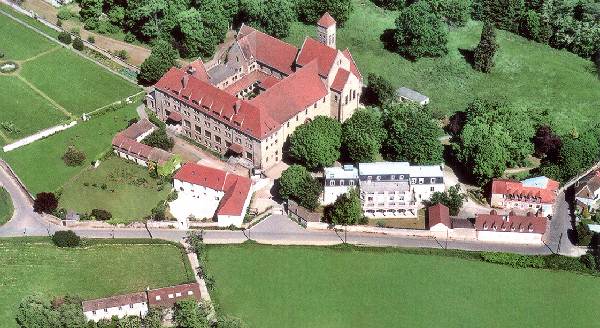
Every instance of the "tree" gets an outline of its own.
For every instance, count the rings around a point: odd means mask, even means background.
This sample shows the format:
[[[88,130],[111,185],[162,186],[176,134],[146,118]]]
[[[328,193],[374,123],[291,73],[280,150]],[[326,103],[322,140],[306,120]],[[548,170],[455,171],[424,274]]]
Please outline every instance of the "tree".
[[[330,14],[336,21],[339,26],[343,26],[348,19],[353,10],[352,0],[306,0],[302,1],[298,1],[296,5],[299,18],[304,22],[310,24],[315,24],[325,12],[329,12]]]
[[[206,328],[209,326],[206,318],[195,299],[187,299],[176,302],[174,306],[173,320],[179,328]]]
[[[535,150],[535,155],[539,157],[545,157],[551,161],[556,161],[559,155],[560,150],[562,143],[561,139],[553,130],[550,126],[545,124],[539,126],[533,139],[533,142]]]
[[[385,128],[388,132],[388,136],[383,145],[383,154],[386,159],[393,161],[408,161],[414,164],[439,164],[443,162],[443,147],[438,138],[442,135],[442,131],[435,120],[417,104],[409,103],[403,103],[386,109],[383,120]]]
[[[91,216],[93,216],[96,220],[103,221],[107,221],[111,219],[112,218],[112,214],[108,211],[103,209],[93,209],[91,212]]]
[[[247,326],[241,319],[233,317],[226,316],[224,317],[220,317],[217,321],[217,323],[216,328],[246,328]]]
[[[590,244],[593,235],[587,224],[583,222],[579,222],[576,227],[577,239],[577,245],[582,246],[587,246]]]
[[[291,23],[296,20],[296,13],[294,9],[294,3],[289,0],[266,0],[260,2],[252,3],[255,7],[248,10],[250,25],[257,27],[263,30],[268,34],[280,38],[287,37],[289,33]]]
[[[59,41],[65,44],[71,44],[72,40],[72,39],[71,35],[67,32],[65,31],[63,31],[59,33],[57,37]]]
[[[22,299],[18,307],[15,319],[20,328],[36,328],[57,327],[61,326],[59,314],[53,310],[49,301],[39,294],[33,294]]]
[[[499,46],[496,41],[496,36],[495,29],[491,23],[485,22],[483,28],[479,44],[475,48],[473,53],[474,67],[477,70],[485,73],[489,73],[494,66],[494,57],[497,50]]]
[[[434,192],[431,197],[429,201],[426,202],[428,206],[431,206],[439,203],[444,205],[450,209],[450,215],[457,216],[465,200],[466,196],[460,192],[460,186],[458,183],[457,185],[449,187],[447,191],[441,192]]]
[[[517,33],[521,19],[525,12],[524,0],[482,0],[474,2],[474,10],[475,18],[483,21],[494,22],[497,27],[506,30]]]
[[[86,157],[85,153],[79,150],[74,146],[69,146],[66,151],[62,158],[64,162],[67,166],[75,167],[76,166],[81,166],[84,162],[86,158]]]
[[[78,37],[74,39],[72,45],[75,50],[82,51],[84,50],[84,44],[81,38],[79,37]]]
[[[470,18],[471,6],[471,1],[467,0],[427,0],[433,12],[450,26],[464,26]]]
[[[140,72],[138,76],[138,81],[144,85],[150,85],[155,83],[172,67],[176,65],[176,61],[178,56],[176,51],[169,42],[162,40],[157,40],[152,47],[151,55],[144,61],[140,67]]]
[[[50,214],[54,212],[58,206],[58,200],[54,193],[50,192],[43,192],[36,194],[36,199],[35,197],[33,208],[36,213],[46,213]]]
[[[79,4],[81,8],[79,14],[82,22],[85,22],[86,28],[91,27],[97,26],[100,17],[102,13],[102,9],[103,1],[101,0],[80,0]]]
[[[160,310],[154,309],[150,309],[146,315],[143,320],[145,328],[162,328],[162,322],[163,316]]]
[[[567,137],[562,139],[562,144],[559,155],[559,165],[562,176],[562,180],[565,181],[576,175],[586,168],[592,166],[598,159],[600,152],[600,146],[597,137],[591,132],[587,132],[575,137],[573,136]]]
[[[364,95],[365,103],[375,105],[380,107],[391,103],[396,100],[396,91],[393,85],[388,80],[381,76],[374,73],[369,73],[367,78],[368,84]]]
[[[79,246],[81,242],[81,238],[77,234],[71,230],[65,230],[63,231],[56,231],[52,237],[52,240],[55,245],[59,247],[68,247],[70,248]]]
[[[321,186],[317,180],[312,177],[305,167],[298,165],[292,165],[286,169],[278,180],[279,192],[280,196],[284,199],[292,199],[298,202],[298,204],[311,210],[317,207],[319,203],[319,196],[321,192]]]
[[[228,28],[229,22],[224,11],[223,5],[218,0],[199,0],[197,7],[200,9],[192,8],[178,13],[176,17],[177,21],[177,25],[173,32],[174,38],[178,43],[181,56],[188,58],[201,56],[206,57],[212,56],[217,45],[223,41]]]
[[[314,120],[303,124],[297,128],[289,138],[289,154],[295,161],[304,165],[310,170],[314,170],[320,168],[332,165],[340,156],[341,137],[341,125],[337,120],[324,116],[317,116]]]
[[[61,328],[85,328],[87,324],[87,320],[82,311],[81,306],[81,300],[76,301],[75,299],[67,299],[67,301],[59,307],[59,311],[60,319],[62,325]]]
[[[143,143],[150,146],[159,148],[164,150],[169,151],[174,147],[174,139],[168,136],[165,129],[158,129],[153,131],[150,135],[142,140],[142,144]]]
[[[351,188],[347,193],[340,195],[332,205],[327,208],[324,215],[327,222],[334,224],[351,225],[364,223],[364,217],[358,192],[355,188]]]
[[[418,59],[424,57],[437,57],[442,56],[448,53],[447,42],[447,30],[440,19],[432,10],[429,4],[425,1],[419,1],[401,10],[396,21],[396,26],[395,39],[398,46],[397,51],[403,55]]]
[[[353,162],[373,162],[379,157],[382,144],[387,135],[380,116],[374,109],[370,110],[360,110],[342,124],[342,145],[343,151],[346,157]]]

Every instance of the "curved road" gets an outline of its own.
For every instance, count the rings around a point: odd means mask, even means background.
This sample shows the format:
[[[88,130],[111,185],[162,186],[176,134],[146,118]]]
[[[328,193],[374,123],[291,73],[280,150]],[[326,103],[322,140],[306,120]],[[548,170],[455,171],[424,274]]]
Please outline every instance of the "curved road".
[[[500,251],[527,254],[549,254],[558,250],[560,244],[560,253],[567,255],[576,255],[576,251],[568,239],[566,232],[570,226],[568,222],[568,205],[561,193],[557,207],[555,218],[551,223],[551,230],[547,237],[549,245],[518,245],[471,241],[443,240],[432,238],[404,236],[392,236],[388,235],[350,232],[346,234],[342,232],[307,230],[299,226],[284,215],[274,215],[264,220],[250,229],[242,231],[216,230],[204,230],[204,237],[206,243],[240,243],[250,239],[260,243],[277,244],[318,245],[331,245],[345,242],[358,245],[408,247],[443,248],[482,251]],[[52,224],[33,211],[30,201],[26,194],[0,164],[0,184],[6,188],[12,197],[15,210],[13,218],[6,224],[0,228],[0,237],[33,236],[46,236],[64,228],[58,225]],[[92,238],[158,238],[179,241],[187,235],[186,231],[167,229],[151,229],[153,230],[126,228],[104,229],[89,229],[73,228],[80,236]]]

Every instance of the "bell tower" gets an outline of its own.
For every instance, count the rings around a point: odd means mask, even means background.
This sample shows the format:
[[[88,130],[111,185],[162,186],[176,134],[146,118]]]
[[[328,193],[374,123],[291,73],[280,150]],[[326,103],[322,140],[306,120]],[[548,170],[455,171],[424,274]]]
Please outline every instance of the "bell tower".
[[[319,42],[328,46],[332,48],[336,49],[336,22],[334,18],[327,12],[318,20],[317,25],[317,34]]]

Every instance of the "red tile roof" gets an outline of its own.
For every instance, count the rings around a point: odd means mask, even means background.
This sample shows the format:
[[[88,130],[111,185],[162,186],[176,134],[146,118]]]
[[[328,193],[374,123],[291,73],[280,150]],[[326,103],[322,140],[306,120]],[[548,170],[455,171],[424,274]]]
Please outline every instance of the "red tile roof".
[[[337,50],[321,43],[314,39],[307,37],[304,41],[303,45],[298,55],[296,62],[299,66],[304,66],[316,59],[318,63],[319,73],[322,77],[327,77],[337,55]]]
[[[201,291],[198,283],[190,283],[181,285],[162,288],[147,291],[148,303],[150,307],[168,308],[173,306],[178,301],[189,298],[193,298],[200,302],[201,298]]]
[[[362,76],[348,48],[346,48],[342,53],[350,62],[350,71],[360,80],[362,80]]]
[[[350,75],[349,71],[342,68],[339,68],[337,72],[334,80],[331,86],[331,89],[336,90],[334,91],[342,92],[343,89],[347,82]]]
[[[192,62],[183,69],[188,72],[193,76],[203,81],[207,82],[210,80],[210,76],[207,71],[203,61],[200,58]]]
[[[428,224],[430,228],[440,223],[444,224],[448,228],[452,228],[452,223],[449,214],[449,208],[442,204],[438,203],[438,204],[428,207]]]
[[[328,91],[325,85],[317,73],[317,63],[314,61],[301,68],[295,73],[269,88],[250,101],[254,106],[265,109],[272,118],[279,123],[282,124],[300,112],[326,96]]]
[[[292,73],[294,62],[298,49],[294,46],[257,30],[249,26],[243,24],[237,36],[238,43],[247,59],[253,57],[258,61],[279,71],[288,75]]]
[[[180,122],[182,121],[182,117],[180,113],[176,112],[172,112],[168,114],[168,119],[173,121],[176,122]]]
[[[82,306],[83,312],[94,311],[124,306],[128,306],[132,304],[143,303],[147,302],[146,293],[142,292],[129,294],[119,295],[105,298],[83,301]]]
[[[211,189],[225,192],[216,212],[217,215],[241,215],[242,213],[245,201],[248,197],[251,189],[252,181],[248,178],[233,174],[217,169],[192,163],[187,163],[175,174],[174,179],[210,188]]]
[[[273,77],[259,70],[255,70],[239,79],[239,80],[225,88],[224,91],[232,95],[237,95],[241,90],[245,89],[250,86],[256,82],[262,83],[262,81],[266,80]]]
[[[531,197],[540,198],[542,203],[554,203],[556,199],[557,193],[559,186],[559,182],[550,179],[546,188],[541,188],[525,186],[519,181],[504,179],[494,179],[492,183],[491,190],[492,194],[496,194],[511,195],[517,197]]]
[[[329,27],[335,25],[336,23],[335,19],[327,12],[325,12],[325,14],[318,20],[317,25],[324,27]]]
[[[246,101],[241,101],[236,97],[230,94],[192,76],[189,76],[184,71],[176,68],[172,68],[156,83],[155,87],[193,108],[215,118],[225,124],[231,126],[240,131],[259,139],[262,139],[274,133],[280,126],[268,114]],[[186,75],[188,78],[184,88],[184,82]],[[239,105],[238,112],[235,111],[236,104]]]
[[[281,81],[281,80],[278,79],[272,76],[269,76],[269,77],[262,81],[261,82],[259,86],[261,88],[265,90],[268,89]]]
[[[508,215],[498,215],[496,211],[492,210],[489,214],[476,214],[475,229],[479,231],[511,232],[545,234],[548,218],[535,216],[534,214],[529,213],[525,216],[515,215],[512,212]]]
[[[121,132],[125,137],[132,139],[136,139],[146,133],[156,128],[157,127],[153,124],[147,119],[142,119],[137,122],[133,124]]]

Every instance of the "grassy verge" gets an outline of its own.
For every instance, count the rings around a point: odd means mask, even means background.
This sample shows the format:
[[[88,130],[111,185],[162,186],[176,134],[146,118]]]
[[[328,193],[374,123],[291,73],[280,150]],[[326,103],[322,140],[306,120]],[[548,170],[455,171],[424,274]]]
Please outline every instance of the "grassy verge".
[[[2,288],[0,295],[0,321],[3,327],[15,327],[14,314],[19,301],[25,296],[35,292],[40,292],[50,298],[67,294],[75,294],[85,298],[95,298],[143,290],[148,287],[155,288],[188,282],[194,278],[189,273],[190,268],[186,258],[182,256],[182,249],[169,243],[158,243],[139,241],[134,242],[126,241],[107,243],[100,241],[91,242],[86,247],[71,249],[61,249],[53,246],[46,238],[34,239],[0,239],[0,284]]]
[[[95,208],[107,210],[112,213],[114,223],[127,223],[135,221],[141,221],[145,216],[150,215],[151,209],[155,207],[159,201],[165,200],[171,189],[170,184],[158,179],[151,178],[147,169],[127,160],[116,157],[111,157],[107,160],[102,162],[98,168],[85,170],[74,179],[68,182],[63,188],[59,206],[66,209],[73,209],[80,213],[89,213]]]
[[[86,166],[91,161],[99,158],[110,149],[111,141],[115,133],[125,128],[129,120],[137,115],[135,109],[138,105],[136,102],[113,111],[109,112],[85,122],[81,122],[74,127],[28,145],[6,153],[2,153],[2,157],[10,164],[32,194],[44,191],[56,191],[72,178],[82,171],[84,167],[69,167],[64,164],[62,157],[68,146],[73,145],[86,153]]]
[[[9,193],[2,187],[0,187],[0,225],[4,224],[10,220],[13,214],[14,210],[13,204]]]
[[[533,269],[521,269],[479,261],[482,254],[456,251],[371,249],[348,247],[285,247],[245,244],[233,246],[207,246],[206,268],[215,281],[215,290],[212,296],[224,313],[240,317],[251,327],[397,327],[399,322],[408,327],[465,327],[594,326],[595,318],[591,315],[600,305],[600,300],[595,296],[600,290],[597,277],[568,272]]]
[[[481,23],[471,22],[462,28],[452,29],[449,34],[449,54],[443,58],[425,59],[411,62],[385,49],[380,38],[386,30],[394,29],[397,13],[378,8],[370,0],[354,0],[354,11],[344,26],[337,31],[337,44],[340,49],[349,48],[364,76],[371,72],[383,75],[397,87],[404,86],[414,89],[430,97],[433,109],[447,115],[462,109],[475,97],[487,97],[504,98],[511,102],[525,106],[539,107],[549,111],[552,124],[562,133],[570,131],[573,126],[585,131],[591,121],[599,122],[600,115],[595,109],[600,107],[599,93],[600,81],[594,72],[593,63],[569,52],[553,49],[546,45],[536,43],[502,30],[497,33],[500,46],[496,61],[496,66],[491,74],[484,74],[474,71],[463,57],[460,50],[473,48],[480,39]],[[315,36],[315,26],[294,23],[288,41],[300,46],[305,35]]]
[[[28,16],[22,14],[14,10],[9,6],[3,3],[0,3],[0,10],[5,12],[17,18],[49,35],[56,38],[58,36],[59,32],[32,18]]]

